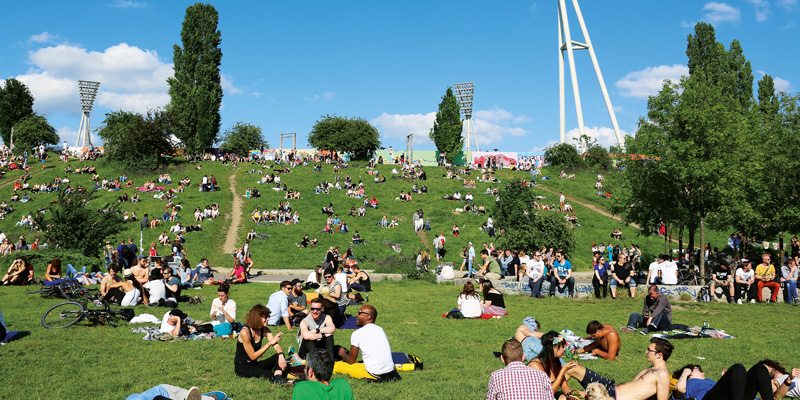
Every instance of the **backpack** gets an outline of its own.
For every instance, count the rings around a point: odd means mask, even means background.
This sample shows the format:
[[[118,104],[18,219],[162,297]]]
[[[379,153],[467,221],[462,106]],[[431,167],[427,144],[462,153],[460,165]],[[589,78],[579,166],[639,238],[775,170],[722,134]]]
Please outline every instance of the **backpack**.
[[[446,314],[446,318],[451,319],[464,319],[464,317],[460,310],[452,310]]]
[[[697,297],[697,301],[698,301],[702,303],[709,303],[713,300],[712,299],[710,291],[708,287],[701,287],[698,293]]]

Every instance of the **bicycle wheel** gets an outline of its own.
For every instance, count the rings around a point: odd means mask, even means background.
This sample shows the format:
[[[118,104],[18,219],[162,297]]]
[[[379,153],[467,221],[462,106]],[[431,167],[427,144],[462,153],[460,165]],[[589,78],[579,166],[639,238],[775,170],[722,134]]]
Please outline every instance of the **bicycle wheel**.
[[[42,324],[45,328],[52,329],[64,328],[74,325],[84,318],[85,314],[85,310],[81,304],[76,302],[63,302],[52,307],[46,311],[42,317]]]
[[[78,281],[72,280],[68,280],[59,284],[58,289],[63,297],[68,300],[83,300],[86,295],[86,289]]]

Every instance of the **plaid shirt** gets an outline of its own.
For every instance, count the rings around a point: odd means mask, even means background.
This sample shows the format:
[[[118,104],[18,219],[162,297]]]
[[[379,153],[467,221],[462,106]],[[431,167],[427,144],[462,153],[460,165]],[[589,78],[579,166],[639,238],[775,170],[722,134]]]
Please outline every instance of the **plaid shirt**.
[[[522,362],[516,361],[509,364],[504,368],[493,372],[489,381],[486,400],[551,400],[554,398],[550,380],[546,373],[526,366]]]

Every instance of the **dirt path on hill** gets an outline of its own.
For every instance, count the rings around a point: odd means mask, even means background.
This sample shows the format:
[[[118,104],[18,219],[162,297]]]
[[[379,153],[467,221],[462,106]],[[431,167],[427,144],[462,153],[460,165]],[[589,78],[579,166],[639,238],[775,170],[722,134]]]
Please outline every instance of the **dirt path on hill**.
[[[424,248],[428,249],[429,253],[430,252],[432,251],[431,247],[431,243],[428,241],[426,233],[424,230],[423,230],[416,232],[418,237],[421,241]]]
[[[233,195],[233,201],[230,213],[231,217],[231,223],[227,233],[226,239],[223,248],[223,252],[229,254],[234,252],[236,247],[238,230],[242,220],[242,211],[243,199],[237,194],[236,187],[236,173],[233,171],[229,178],[229,187]]]

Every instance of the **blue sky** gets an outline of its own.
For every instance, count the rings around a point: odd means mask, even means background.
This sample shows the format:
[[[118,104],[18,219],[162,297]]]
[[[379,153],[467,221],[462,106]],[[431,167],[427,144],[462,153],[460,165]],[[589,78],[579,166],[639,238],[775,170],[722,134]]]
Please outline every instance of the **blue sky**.
[[[222,131],[241,121],[261,126],[268,142],[276,148],[280,133],[297,132],[299,147],[307,147],[307,134],[320,115],[333,114],[367,119],[380,130],[385,147],[405,148],[405,135],[414,132],[416,149],[435,149],[427,136],[442,95],[451,83],[475,81],[474,127],[482,150],[497,148],[503,151],[537,151],[558,140],[557,1],[466,1],[212,2],[220,13],[223,85]],[[8,17],[0,27],[0,78],[16,77],[30,86],[37,108],[72,146],[81,120],[77,79],[101,81],[101,88],[92,117],[92,126],[100,126],[106,112],[121,109],[139,112],[168,103],[166,78],[172,75],[172,46],[180,41],[180,29],[189,1],[111,0],[74,2],[56,1],[11,2],[2,8]],[[800,86],[797,51],[800,5],[797,0],[677,1],[583,1],[580,5],[623,133],[634,134],[638,118],[646,112],[647,96],[656,93],[663,78],[675,79],[686,72],[685,43],[696,21],[706,21],[716,26],[717,39],[726,45],[738,38],[758,80],[765,72],[775,77],[778,88],[795,94]],[[615,143],[611,126],[587,51],[575,53],[586,127],[605,146]],[[573,137],[578,128],[567,74],[567,131]],[[583,41],[569,0],[573,40]]]

